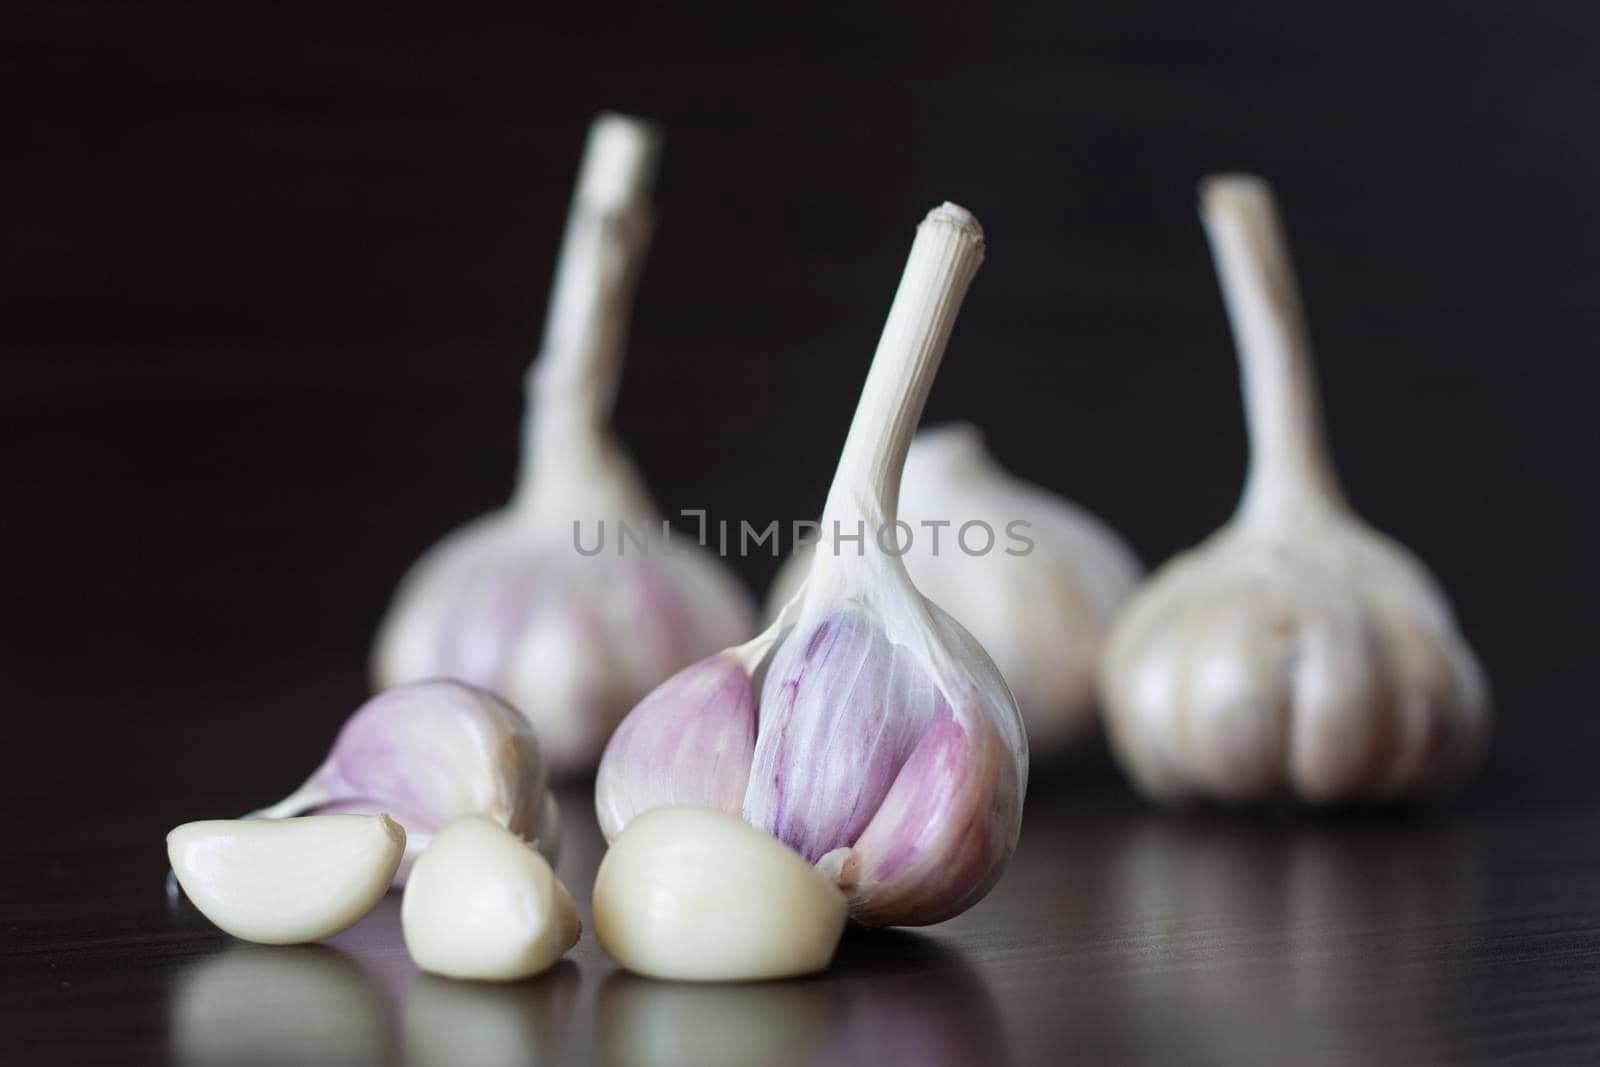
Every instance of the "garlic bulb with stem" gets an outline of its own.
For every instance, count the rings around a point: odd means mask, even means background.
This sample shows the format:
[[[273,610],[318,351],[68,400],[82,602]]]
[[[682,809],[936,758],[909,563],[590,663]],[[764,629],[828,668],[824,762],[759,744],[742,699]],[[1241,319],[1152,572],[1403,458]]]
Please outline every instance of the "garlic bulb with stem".
[[[1199,798],[1246,802],[1284,795],[1315,804],[1383,801],[1454,781],[1470,768],[1485,742],[1489,720],[1487,680],[1459,632],[1442,590],[1407,550],[1363,524],[1343,498],[1324,441],[1309,343],[1287,249],[1270,189],[1260,178],[1227,174],[1201,184],[1201,206],[1240,356],[1252,454],[1243,498],[1232,521],[1203,544],[1168,563],[1138,592],[1114,628],[1101,672],[1105,715],[1114,752],[1141,792],[1160,801]]]
[[[1017,708],[995,665],[970,633],[919,593],[900,558],[896,507],[905,457],[963,297],[983,255],[982,229],[968,211],[947,203],[931,212],[920,226],[859,402],[823,513],[821,546],[800,589],[766,633],[681,671],[641,702],[613,737],[596,778],[597,812],[609,840],[641,812],[668,804],[697,804],[742,816],[816,864],[847,896],[852,917],[866,925],[929,924],[955,915],[981,898],[998,878],[1016,843],[1027,773],[1027,745]]]
[[[560,822],[557,804],[547,785],[540,748],[527,721],[504,701],[489,692],[446,679],[397,686],[370,699],[344,723],[327,758],[301,787],[277,803],[252,813],[248,818],[277,819],[306,814],[388,813],[406,829],[404,858],[394,874],[395,886],[403,885],[414,862],[439,828],[462,815],[480,815],[533,844],[552,864],[559,855]]]
[[[664,521],[608,424],[622,362],[629,308],[652,225],[649,201],[659,137],[649,124],[608,113],[592,127],[557,269],[541,353],[528,372],[522,465],[513,500],[507,507],[463,526],[429,551],[406,576],[381,627],[373,656],[378,688],[431,677],[454,677],[499,693],[531,719],[553,774],[572,775],[592,770],[615,724],[652,687],[688,663],[751,634],[754,611],[748,596],[722,564],[696,545],[659,546]]]
[[[960,422],[921,430],[911,442],[901,483],[899,515],[911,533],[903,560],[918,590],[965,626],[995,660],[1021,710],[1033,760],[1067,746],[1096,723],[1096,673],[1103,642],[1115,613],[1140,580],[1141,568],[1134,554],[1108,526],[1077,505],[1008,474],[985,449],[980,429]],[[780,570],[766,601],[769,618],[775,617],[804,581],[815,549],[807,543]]]

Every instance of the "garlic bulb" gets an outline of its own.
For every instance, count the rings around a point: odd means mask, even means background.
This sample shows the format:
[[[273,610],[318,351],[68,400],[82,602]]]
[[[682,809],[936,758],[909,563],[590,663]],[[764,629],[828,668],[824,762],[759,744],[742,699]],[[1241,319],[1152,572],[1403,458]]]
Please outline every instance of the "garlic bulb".
[[[395,885],[403,885],[411,867],[436,830],[459,816],[478,813],[531,842],[553,863],[559,851],[560,825],[557,803],[548,788],[539,747],[525,718],[493,694],[457,682],[438,680],[399,686],[371,698],[345,722],[326,760],[297,791],[276,804],[251,814],[251,818],[273,819],[308,813],[388,813],[407,830],[405,857],[395,874]]]
[[[596,799],[602,830],[613,838],[640,812],[667,804],[696,804],[743,816],[817,865],[845,893],[855,920],[870,925],[933,923],[955,915],[978,900],[999,876],[1016,843],[1027,770],[1027,745],[1014,701],[994,664],[974,639],[946,613],[920,595],[896,553],[896,503],[905,456],[963,296],[983,256],[982,229],[966,210],[948,203],[930,213],[919,230],[860,399],[823,514],[823,543],[801,588],[773,626],[757,638],[689,667],[643,700],[614,736],[596,778]]]
[[[541,356],[530,368],[522,470],[511,505],[460,528],[424,555],[402,582],[376,641],[373,672],[379,688],[431,677],[454,677],[501,694],[532,721],[553,774],[573,774],[592,770],[613,728],[640,697],[673,672],[722,646],[748,638],[753,626],[753,606],[732,575],[699,546],[640,544],[665,524],[608,424],[620,367],[631,295],[652,227],[648,198],[659,141],[653,128],[636,120],[605,114],[592,127],[556,275]]]
[[[386,893],[406,846],[406,832],[386,815],[331,815],[279,820],[212,820],[184,824],[169,832],[167,842],[172,871],[187,896],[207,918],[234,937],[265,944],[293,944],[318,940],[348,928],[368,913]]]
[[[1485,677],[1459,634],[1443,593],[1414,556],[1361,522],[1344,501],[1325,447],[1308,341],[1289,259],[1270,190],[1260,179],[1227,175],[1203,183],[1200,200],[1241,360],[1252,460],[1243,498],[1233,521],[1198,547],[1166,564],[1135,596],[1111,635],[1101,677],[1109,735],[1118,758],[1141,791],[1160,801],[1196,796],[1238,801],[1288,794],[1312,804],[1386,800],[1452,781],[1470,768],[1485,741],[1490,713]]]
[[[980,430],[968,423],[924,429],[911,441],[901,482],[899,514],[911,534],[902,558],[918,590],[965,626],[993,658],[1017,700],[1033,757],[1065,747],[1095,722],[1095,676],[1103,641],[1115,612],[1136,586],[1142,571],[1134,554],[1109,527],[1073,503],[1009,475],[985,450]],[[804,581],[815,549],[807,543],[786,562],[767,597],[768,617],[775,617]]]
[[[467,815],[440,829],[416,863],[402,901],[403,935],[408,951],[422,970],[455,978],[504,981],[526,978],[549,969],[578,940],[580,924],[572,898],[543,857],[497,823],[480,815]]]

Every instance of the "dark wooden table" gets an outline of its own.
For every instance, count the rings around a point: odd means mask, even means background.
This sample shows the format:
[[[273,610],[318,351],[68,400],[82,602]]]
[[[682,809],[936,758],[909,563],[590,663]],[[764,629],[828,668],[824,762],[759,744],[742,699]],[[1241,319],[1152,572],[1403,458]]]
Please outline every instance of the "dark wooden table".
[[[1088,785],[1035,789],[1016,860],[994,893],[966,915],[928,931],[850,932],[831,971],[815,979],[748,986],[698,987],[652,982],[618,972],[587,930],[568,960],[533,982],[503,985],[462,983],[420,975],[404,951],[394,893],[371,916],[323,946],[264,947],[234,941],[162,891],[164,822],[111,810],[30,817],[10,836],[0,916],[0,1062],[23,1063],[482,1063],[975,1065],[1016,1063],[1317,1064],[1587,1063],[1600,1052],[1600,808],[1585,803],[1325,817],[1210,812],[1170,815],[1139,807],[1089,756],[1072,768]],[[584,909],[602,845],[585,789],[563,796],[568,829],[560,871]]]

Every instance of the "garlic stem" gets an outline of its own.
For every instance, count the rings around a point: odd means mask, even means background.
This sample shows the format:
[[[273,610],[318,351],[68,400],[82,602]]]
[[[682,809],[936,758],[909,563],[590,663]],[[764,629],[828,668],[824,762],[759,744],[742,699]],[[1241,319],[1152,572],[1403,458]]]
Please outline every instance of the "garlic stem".
[[[878,525],[894,521],[906,452],[921,416],[963,297],[984,256],[983,230],[972,213],[948,201],[928,214],[918,231],[860,397],[823,512],[821,541],[830,541],[836,521],[853,534],[858,520],[867,522],[865,545],[874,545]]]
[[[599,429],[614,403],[634,289],[648,246],[652,220],[649,198],[659,152],[660,134],[651,123],[607,112],[592,123],[558,261],[540,355],[529,368],[519,496],[535,507],[543,486],[557,484],[569,475],[576,453],[600,446]]]
[[[1251,452],[1249,473],[1238,513],[1242,521],[1275,523],[1292,514],[1344,510],[1344,502],[1326,445],[1311,348],[1288,247],[1270,185],[1253,175],[1227,174],[1207,178],[1200,187],[1201,217],[1210,241],[1240,361]]]

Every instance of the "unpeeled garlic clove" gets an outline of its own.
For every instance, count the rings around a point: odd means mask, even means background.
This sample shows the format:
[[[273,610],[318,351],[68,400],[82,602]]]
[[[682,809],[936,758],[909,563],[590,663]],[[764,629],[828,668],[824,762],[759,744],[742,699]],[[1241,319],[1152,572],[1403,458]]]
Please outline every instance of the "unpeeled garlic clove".
[[[548,788],[540,748],[527,721],[501,699],[486,691],[446,679],[396,686],[370,699],[345,722],[325,762],[289,797],[250,816],[269,819],[309,813],[388,812],[407,829],[406,855],[395,875],[395,885],[403,885],[415,859],[439,827],[461,815],[483,814],[519,837],[528,838],[552,863],[557,858],[560,836],[559,808]]]
[[[453,978],[510,981],[535,975],[551,967],[578,939],[581,927],[572,898],[544,858],[495,822],[481,816],[465,816],[438,831],[415,865],[402,900],[402,926],[407,949],[421,969]]]
[[[644,699],[612,736],[597,772],[595,793],[598,821],[607,840],[612,840],[635,815],[657,807],[679,804],[707,807],[737,816],[741,811],[755,745],[754,695],[747,663],[734,651],[721,652],[679,672]]]
[[[1014,700],[989,656],[961,626],[921,595],[879,532],[893,529],[904,456],[967,287],[983,256],[982,229],[965,209],[945,203],[922,222],[872,364],[823,514],[826,549],[815,554],[803,586],[766,632],[669,680],[639,706],[614,739],[597,784],[597,805],[609,835],[650,805],[690,799],[727,811],[729,798],[742,790],[742,816],[817,864],[848,895],[852,917],[865,925],[928,924],[951,917],[981,898],[998,878],[1016,844],[1027,772],[1027,743]],[[708,760],[702,747],[679,745],[676,730],[724,739],[723,756]],[[754,734],[748,763],[739,744]],[[758,701],[753,680],[764,671]],[[855,549],[842,546],[859,531]]]
[[[839,942],[847,916],[845,898],[821,873],[790,849],[736,817],[705,808],[668,805],[635,817],[611,845],[597,871],[593,899],[594,928],[604,950],[626,969],[648,977],[682,981],[751,981],[798,976],[826,969]]]
[[[235,937],[264,944],[290,944],[320,940],[348,927],[370,912],[387,890],[404,853],[407,834],[399,824],[382,815],[330,815],[278,820],[216,820],[185,823],[167,834],[168,853],[173,872],[186,895],[209,920]]]
[[[1289,256],[1269,186],[1249,176],[1223,176],[1203,183],[1200,202],[1240,355],[1251,444],[1251,469],[1234,519],[1206,542],[1169,562],[1136,594],[1113,630],[1100,678],[1112,748],[1142,793],[1161,801],[1196,797],[1248,802],[1285,794],[1315,805],[1369,801],[1412,795],[1461,777],[1475,763],[1488,733],[1489,705],[1487,683],[1438,586],[1411,553],[1361,522],[1344,500],[1325,444],[1309,345]]]
[[[1008,474],[985,449],[981,432],[970,424],[952,424],[920,431],[910,445],[901,481],[898,514],[909,536],[902,557],[916,589],[959,621],[992,657],[1016,699],[1034,758],[1067,747],[1095,723],[1095,676],[1104,638],[1117,609],[1136,586],[1142,570],[1134,554],[1109,527],[1077,505]],[[767,598],[768,617],[773,619],[804,582],[815,547],[808,544],[784,564]]]
[[[665,522],[608,422],[620,372],[632,294],[653,225],[649,200],[660,136],[647,122],[605,114],[593,124],[557,269],[542,348],[528,374],[522,467],[512,503],[453,532],[423,556],[401,582],[375,642],[373,669],[378,688],[431,677],[456,677],[501,694],[533,722],[552,773],[569,776],[593,770],[612,731],[635,703],[674,672],[752,633],[754,612],[750,599],[721,561],[695,543],[661,538]]]

